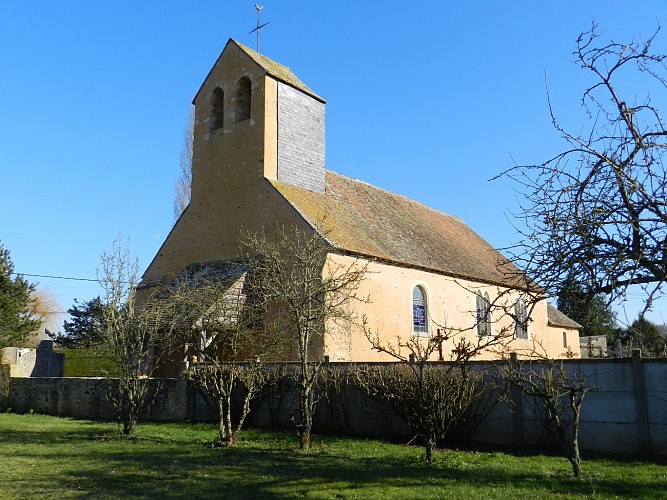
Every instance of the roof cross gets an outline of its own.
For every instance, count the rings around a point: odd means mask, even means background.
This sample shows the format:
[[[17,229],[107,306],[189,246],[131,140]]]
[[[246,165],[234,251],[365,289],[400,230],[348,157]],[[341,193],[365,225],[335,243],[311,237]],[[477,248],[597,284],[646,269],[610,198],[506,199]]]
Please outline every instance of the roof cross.
[[[255,4],[255,7],[257,11],[257,21],[256,28],[252,30],[249,34],[256,33],[256,50],[259,54],[260,48],[260,29],[269,24],[268,22],[260,25],[260,13],[265,7]]]

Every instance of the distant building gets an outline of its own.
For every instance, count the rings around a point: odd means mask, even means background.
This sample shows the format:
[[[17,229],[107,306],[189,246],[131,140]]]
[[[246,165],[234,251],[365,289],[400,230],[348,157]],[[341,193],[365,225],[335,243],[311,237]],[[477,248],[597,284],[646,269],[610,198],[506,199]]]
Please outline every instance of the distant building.
[[[411,199],[325,169],[325,101],[304,84],[289,69],[230,39],[194,98],[195,112],[191,201],[143,275],[140,293],[145,296],[155,284],[167,284],[193,263],[217,263],[236,259],[241,255],[240,232],[262,232],[280,226],[297,227],[306,232],[314,231],[320,222],[326,223],[329,260],[343,262],[361,259],[369,263],[369,272],[358,293],[370,297],[370,304],[353,304],[355,314],[367,316],[370,327],[387,340],[412,336],[426,337],[435,335],[439,324],[465,331],[464,335],[473,340],[478,335],[490,335],[503,327],[515,333],[508,349],[526,353],[538,346],[551,357],[579,356],[578,327],[542,300],[530,308],[518,289],[530,287],[539,294],[539,289],[497,251],[458,218],[433,209]],[[338,325],[328,329],[318,349],[320,355],[334,361],[370,361],[390,359],[374,351],[359,327]],[[497,357],[497,352],[487,352],[480,359]],[[442,349],[447,353],[454,347],[450,340]],[[355,127],[353,116],[348,126]]]

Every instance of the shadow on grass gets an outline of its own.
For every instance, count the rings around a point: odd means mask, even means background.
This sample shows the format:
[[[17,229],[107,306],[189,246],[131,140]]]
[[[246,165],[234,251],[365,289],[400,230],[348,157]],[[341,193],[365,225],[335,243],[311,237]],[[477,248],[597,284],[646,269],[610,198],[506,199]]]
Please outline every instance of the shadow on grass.
[[[149,498],[164,497],[227,498],[289,498],[307,496],[325,498],[354,496],[375,497],[385,494],[391,497],[430,497],[450,494],[455,496],[464,488],[481,492],[501,490],[530,493],[537,497],[553,494],[571,495],[629,496],[635,498],[660,497],[655,484],[605,480],[577,481],[564,475],[558,476],[508,471],[499,467],[476,465],[469,469],[444,466],[432,467],[416,459],[412,465],[407,460],[382,457],[354,459],[344,455],[303,453],[296,451],[272,451],[243,448],[217,449],[195,446],[180,451],[177,447],[159,445],[150,450],[147,442],[126,446],[122,449],[91,450],[80,453],[77,460],[102,464],[90,469],[65,472],[53,480],[61,487],[98,497],[120,497]]]
[[[504,491],[506,496],[531,496],[535,498],[550,496],[628,496],[634,498],[665,498],[659,482],[644,481],[618,473],[617,480],[586,475],[586,470],[595,471],[595,461],[585,463],[585,480],[577,481],[569,477],[569,468],[565,461],[557,472],[544,473],[553,463],[541,467],[531,466],[544,457],[510,457],[500,453],[480,454],[437,452],[435,465],[425,464],[422,449],[337,440],[317,446],[307,453],[296,451],[294,437],[285,433],[248,433],[235,449],[208,448],[201,443],[215,435],[214,427],[158,426],[141,426],[133,439],[119,439],[109,434],[115,428],[114,424],[81,421],[45,420],[44,429],[40,429],[40,419],[9,429],[0,427],[0,460],[12,459],[29,465],[15,479],[17,492],[52,492],[52,496],[72,496],[96,498],[168,498],[179,497],[202,498],[295,498],[397,497],[406,498],[494,496]],[[28,473],[38,468],[39,474]]]

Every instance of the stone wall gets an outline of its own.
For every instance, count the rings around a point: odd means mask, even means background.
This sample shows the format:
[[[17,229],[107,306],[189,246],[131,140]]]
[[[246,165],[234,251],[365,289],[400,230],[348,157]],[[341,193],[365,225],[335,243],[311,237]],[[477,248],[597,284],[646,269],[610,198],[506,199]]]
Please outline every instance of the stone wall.
[[[667,455],[667,359],[643,359],[636,353],[633,358],[596,360],[564,360],[567,371],[583,373],[589,386],[595,388],[585,398],[580,420],[580,446],[582,450],[622,453]],[[18,413],[32,411],[49,414],[85,418],[113,419],[113,412],[104,398],[105,379],[96,378],[12,378],[10,383],[9,406]],[[316,416],[314,432],[336,432],[350,435],[403,436],[409,439],[414,435],[405,423],[386,405],[369,399],[354,389],[341,391],[321,399]],[[544,438],[535,400],[511,390],[508,398],[484,409],[488,414],[472,434],[473,441],[492,444],[544,446]],[[184,380],[156,379],[153,387],[162,386],[161,393],[143,418],[167,421],[212,421],[217,418],[216,407],[202,392],[191,388]],[[294,388],[282,388],[258,402],[249,418],[254,425],[291,427],[290,411],[298,412],[297,395]],[[475,368],[493,375],[498,365],[492,362],[475,362]],[[329,369],[343,369],[356,365],[351,363],[330,363]],[[494,400],[495,394],[487,394],[486,404]]]
[[[12,412],[23,413],[34,412],[57,416],[81,418],[111,420],[115,419],[115,411],[105,397],[105,390],[110,386],[106,379],[98,377],[90,378],[74,378],[55,377],[51,378],[11,378],[8,405]],[[141,417],[146,420],[165,421],[185,421],[188,415],[188,386],[184,380],[170,379],[151,379],[151,390],[153,394],[160,388],[157,396]]]

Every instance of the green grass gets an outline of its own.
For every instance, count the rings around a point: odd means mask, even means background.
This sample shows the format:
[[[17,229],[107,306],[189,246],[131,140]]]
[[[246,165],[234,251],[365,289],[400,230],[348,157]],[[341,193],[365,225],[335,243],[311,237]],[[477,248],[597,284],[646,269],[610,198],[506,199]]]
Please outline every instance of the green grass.
[[[34,415],[0,414],[0,498],[192,498],[301,498],[324,499],[349,498],[511,498],[515,500],[526,498],[667,498],[667,465],[663,462],[591,459],[584,462],[584,477],[579,482],[570,477],[570,467],[563,457],[521,456],[497,452],[437,451],[432,466],[424,462],[422,448],[373,441],[316,436],[310,452],[298,452],[294,434],[250,430],[244,433],[235,449],[212,448],[208,445],[216,435],[215,427],[207,425],[172,424],[140,424],[133,438],[119,438],[114,424]]]

